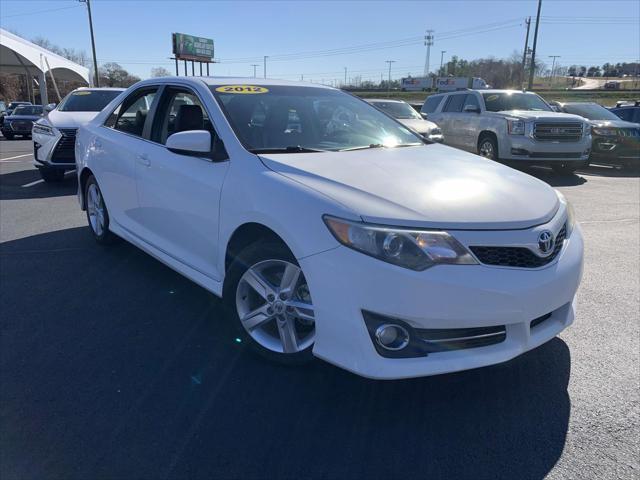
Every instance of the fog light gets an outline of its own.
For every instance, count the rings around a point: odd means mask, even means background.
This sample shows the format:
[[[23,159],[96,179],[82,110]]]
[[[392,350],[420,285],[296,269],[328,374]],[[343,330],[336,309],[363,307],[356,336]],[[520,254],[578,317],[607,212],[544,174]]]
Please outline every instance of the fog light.
[[[377,343],[383,348],[387,350],[395,351],[403,349],[408,345],[410,340],[408,331],[402,326],[395,324],[383,324],[376,329],[375,336]]]

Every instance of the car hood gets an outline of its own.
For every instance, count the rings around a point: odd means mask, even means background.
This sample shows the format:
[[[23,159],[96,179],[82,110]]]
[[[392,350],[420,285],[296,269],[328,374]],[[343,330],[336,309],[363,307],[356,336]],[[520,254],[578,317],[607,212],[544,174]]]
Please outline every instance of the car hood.
[[[427,133],[438,126],[435,123],[428,121],[420,119],[396,119],[401,123],[407,127],[421,134]]]
[[[502,111],[497,113],[510,117],[518,118],[524,120],[548,121],[555,122],[559,121],[576,122],[582,122],[587,121],[582,117],[577,115],[557,112],[543,111],[513,110],[508,111]]]
[[[345,152],[300,153],[294,154],[260,154],[261,158],[268,168],[324,194],[355,212],[368,222],[414,227],[461,229],[521,229],[544,223],[551,219],[559,207],[559,201],[554,190],[545,183],[531,176],[476,155],[436,144],[422,146],[382,149],[369,149]]]
[[[46,117],[52,125],[58,128],[77,128],[95,118],[99,112],[68,112],[55,110],[51,110]]]
[[[591,125],[597,127],[628,128],[639,128],[640,124],[626,121],[622,120],[587,120]]]
[[[9,115],[11,116],[5,117],[5,120],[9,121],[26,120],[35,121],[41,118],[41,116],[39,115]]]

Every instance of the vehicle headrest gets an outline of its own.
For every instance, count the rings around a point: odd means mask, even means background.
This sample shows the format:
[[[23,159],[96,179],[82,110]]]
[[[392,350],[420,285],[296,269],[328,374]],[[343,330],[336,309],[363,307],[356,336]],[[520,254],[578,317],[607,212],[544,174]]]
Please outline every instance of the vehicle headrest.
[[[178,132],[194,130],[200,130],[204,129],[204,121],[202,109],[199,105],[181,105],[178,110],[175,121],[175,132]]]

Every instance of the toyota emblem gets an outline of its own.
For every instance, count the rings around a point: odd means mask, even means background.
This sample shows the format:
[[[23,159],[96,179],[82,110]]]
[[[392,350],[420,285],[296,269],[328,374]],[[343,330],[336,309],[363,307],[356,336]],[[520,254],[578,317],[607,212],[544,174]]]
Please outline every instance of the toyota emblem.
[[[554,244],[554,237],[551,231],[546,230],[541,232],[538,238],[538,247],[541,253],[546,256],[550,254],[553,250]]]

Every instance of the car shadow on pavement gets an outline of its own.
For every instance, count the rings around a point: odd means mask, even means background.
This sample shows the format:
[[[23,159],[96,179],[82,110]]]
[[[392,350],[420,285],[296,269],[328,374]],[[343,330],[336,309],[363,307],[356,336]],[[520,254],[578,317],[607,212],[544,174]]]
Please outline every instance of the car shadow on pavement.
[[[359,377],[318,360],[305,367],[285,368],[257,357],[235,338],[217,298],[124,241],[107,248],[96,245],[87,228],[73,228],[6,242],[0,245],[0,301],[2,341],[0,402],[3,406],[0,473],[3,478],[207,478],[270,478],[411,479],[422,478],[483,479],[487,478],[542,479],[552,470],[564,448],[571,405],[567,390],[571,364],[569,347],[558,338],[505,364],[454,374],[399,381],[375,381]]]
[[[26,199],[35,198],[46,198],[73,195],[77,192],[77,180],[75,174],[70,173],[65,176],[64,180],[60,182],[50,183],[40,182],[41,176],[38,170],[34,168],[32,169],[0,174],[0,200]],[[34,182],[39,182],[33,185],[25,186]]]

